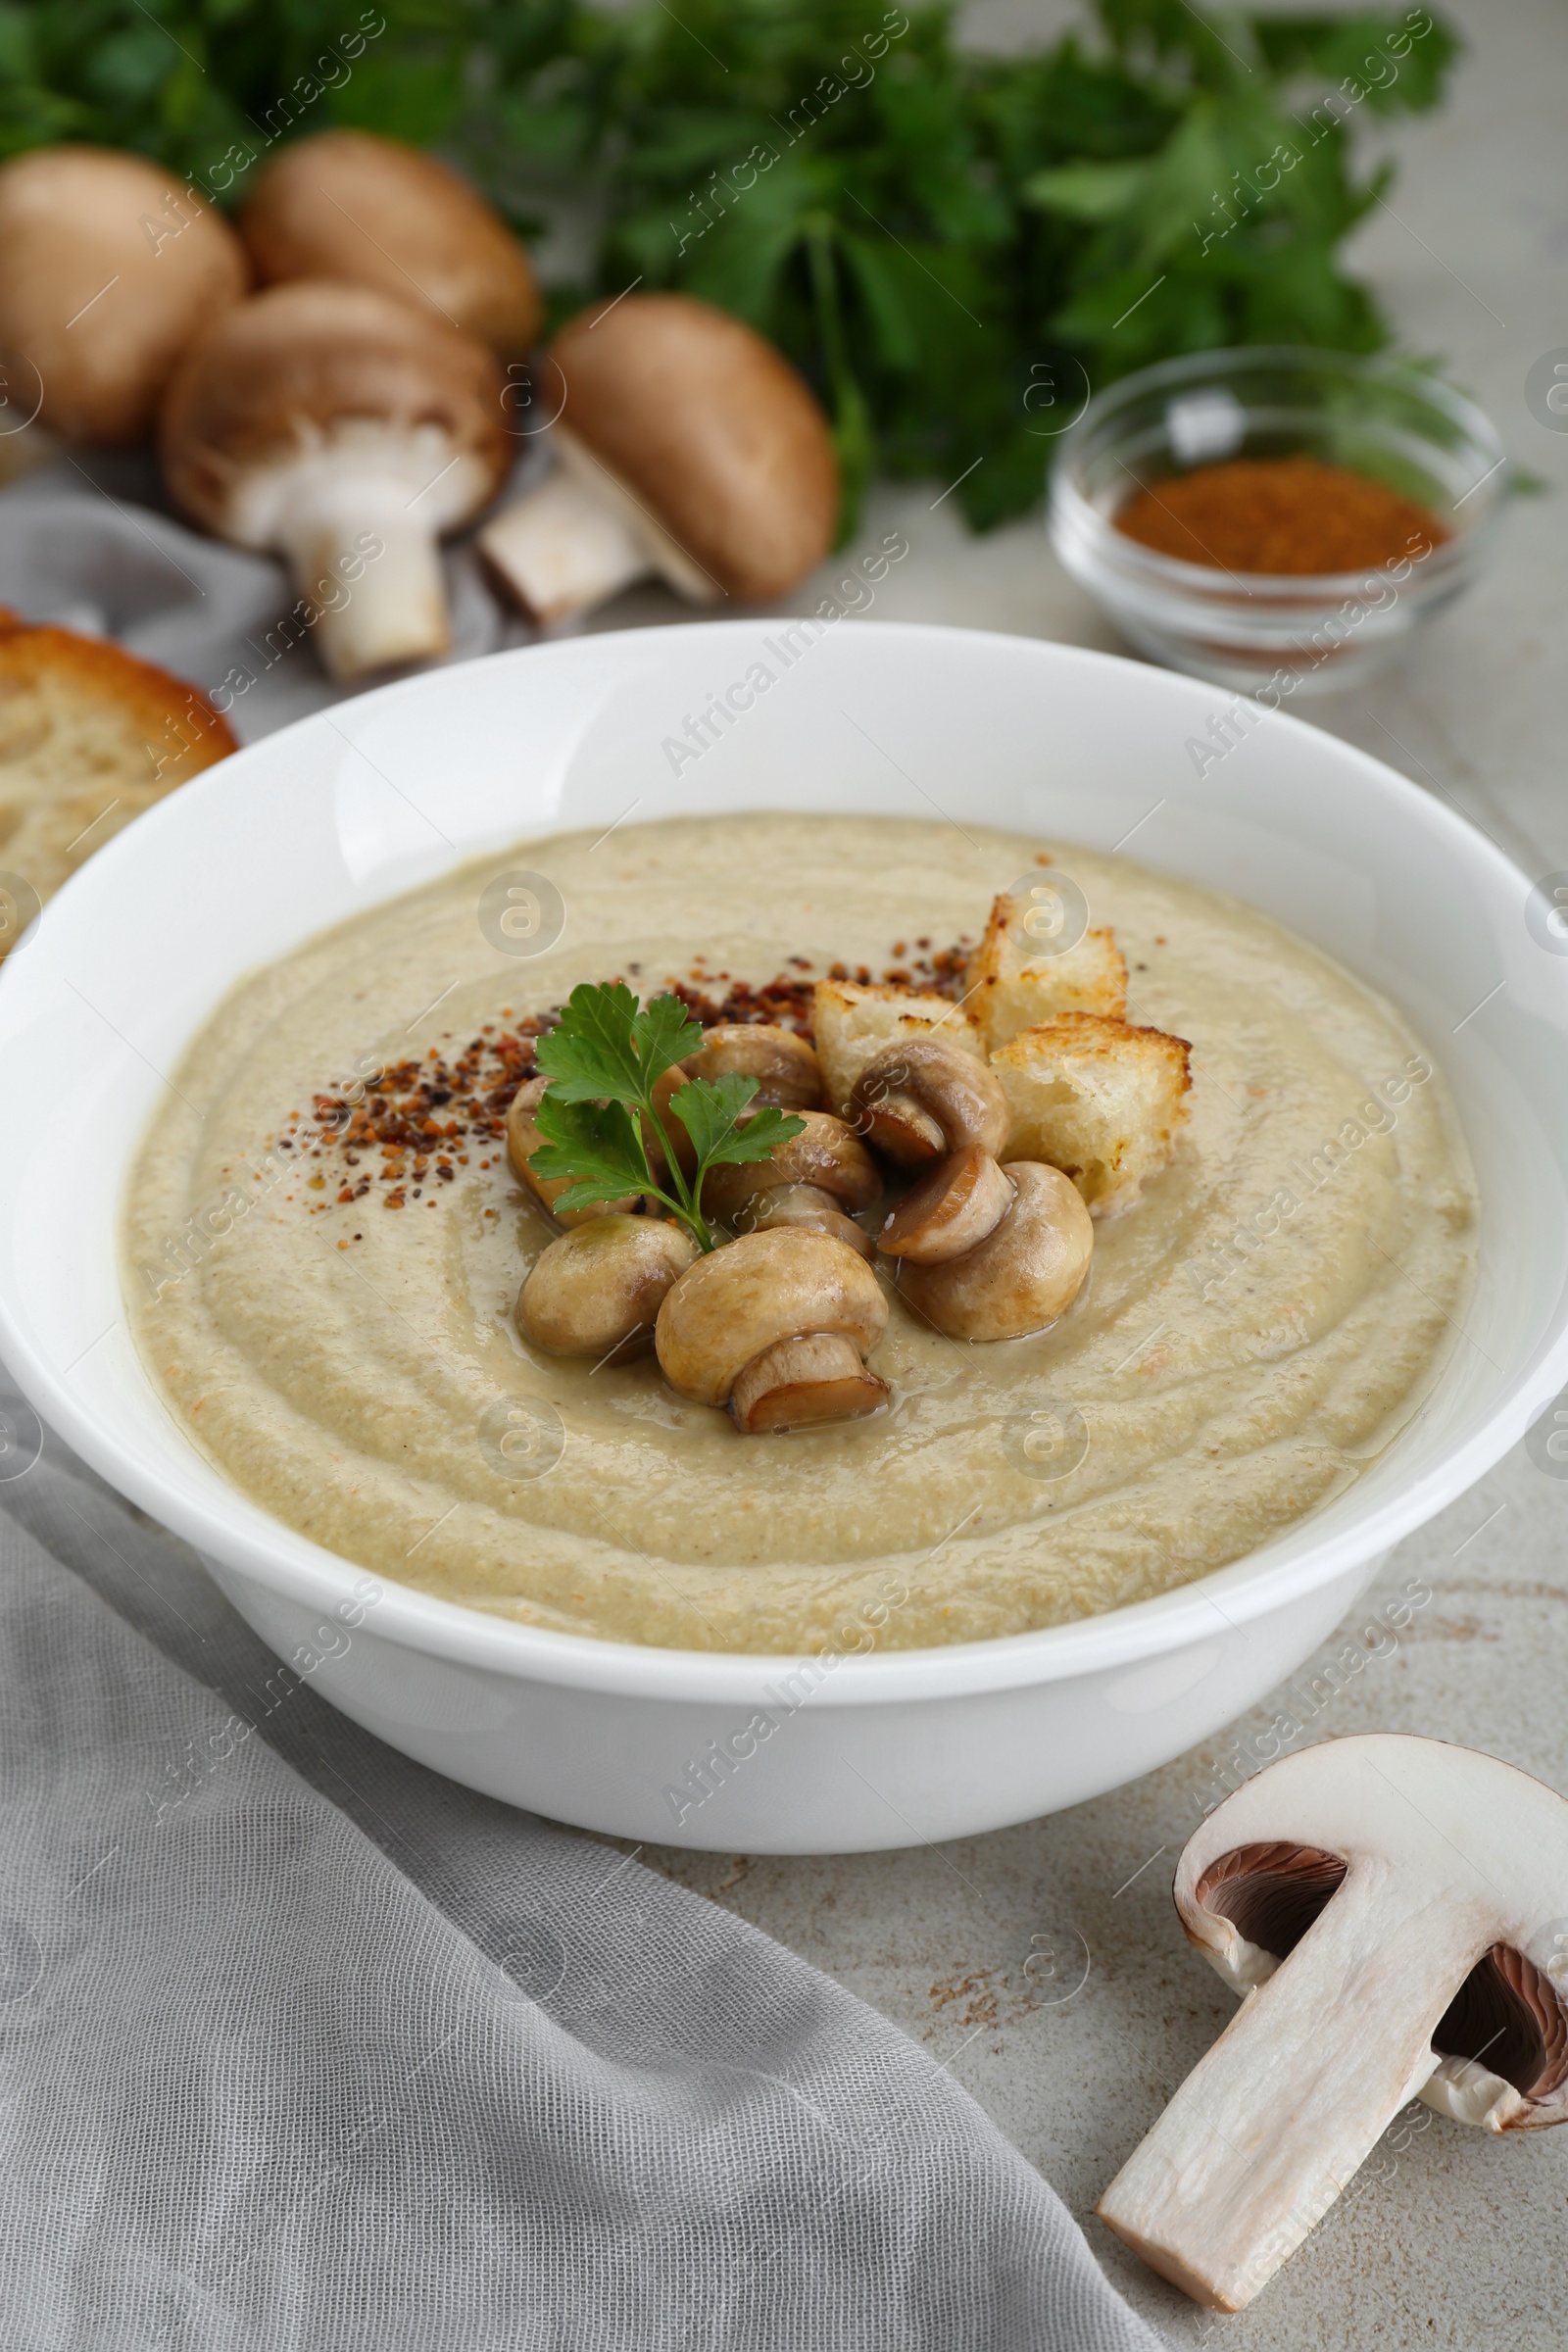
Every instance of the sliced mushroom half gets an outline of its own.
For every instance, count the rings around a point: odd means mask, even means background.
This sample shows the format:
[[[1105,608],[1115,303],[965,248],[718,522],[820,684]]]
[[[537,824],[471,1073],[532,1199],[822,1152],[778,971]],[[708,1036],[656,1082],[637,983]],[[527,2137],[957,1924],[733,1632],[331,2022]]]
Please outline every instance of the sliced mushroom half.
[[[1413,2096],[1494,2132],[1531,2130],[1568,2120],[1568,2006],[1554,1975],[1568,1904],[1568,1800],[1504,1761],[1434,1740],[1372,1734],[1323,1741],[1268,1765],[1213,1810],[1184,1848],[1175,1876],[1176,1908],[1188,1936],[1248,1998],[1101,2198],[1099,2215],[1149,2263],[1197,2300],[1229,2312],[1245,2306],[1326,2212]]]

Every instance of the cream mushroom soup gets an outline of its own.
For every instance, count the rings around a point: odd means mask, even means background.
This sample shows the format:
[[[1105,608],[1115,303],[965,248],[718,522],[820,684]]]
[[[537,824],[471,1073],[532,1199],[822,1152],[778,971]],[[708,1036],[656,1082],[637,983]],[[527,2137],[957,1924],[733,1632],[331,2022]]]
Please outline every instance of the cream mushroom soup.
[[[138,1345],[178,1420],[225,1475],[282,1520],[342,1556],[447,1599],[546,1627],[646,1643],[762,1652],[951,1643],[1047,1627],[1153,1595],[1240,1556],[1348,1487],[1411,1414],[1450,1346],[1472,1280],[1475,1186],[1444,1081],[1399,1014],[1317,952],[1236,901],[1084,849],[942,824],[808,815],[682,820],[532,842],[343,925],[238,986],[191,1047],[134,1170],[125,1218],[125,1279]],[[646,1001],[676,980],[726,1015],[811,1010],[806,982],[830,972],[963,994],[958,945],[975,950],[995,895],[1034,869],[1076,883],[1104,955],[1126,956],[1126,1021],[1155,1032],[1168,1064],[1190,1043],[1192,1085],[1173,1152],[1131,1198],[1097,1200],[1090,1277],[1049,1328],[986,1344],[945,1336],[879,1265],[888,1317],[865,1361],[888,1399],[865,1418],[760,1437],[671,1388],[655,1357],[558,1357],[522,1339],[514,1313],[520,1282],[561,1230],[508,1165],[502,1119],[532,1063],[532,1038],[577,984],[622,978]],[[485,889],[515,868],[548,878],[565,917],[512,940]],[[1034,1029],[999,1050],[1015,1069]],[[889,1202],[859,1220],[875,1236]]]

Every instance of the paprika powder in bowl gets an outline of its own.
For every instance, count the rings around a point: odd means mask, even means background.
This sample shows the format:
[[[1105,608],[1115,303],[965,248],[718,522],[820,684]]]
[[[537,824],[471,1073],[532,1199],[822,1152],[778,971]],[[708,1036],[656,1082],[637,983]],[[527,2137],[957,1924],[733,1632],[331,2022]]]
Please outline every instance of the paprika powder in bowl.
[[[1137,649],[1157,662],[1277,704],[1295,694],[1337,691],[1361,682],[1480,573],[1505,491],[1504,452],[1492,422],[1463,396],[1424,372],[1387,360],[1302,348],[1258,347],[1198,354],[1137,372],[1096,397],[1063,441],[1051,491],[1050,529],[1056,553]]]

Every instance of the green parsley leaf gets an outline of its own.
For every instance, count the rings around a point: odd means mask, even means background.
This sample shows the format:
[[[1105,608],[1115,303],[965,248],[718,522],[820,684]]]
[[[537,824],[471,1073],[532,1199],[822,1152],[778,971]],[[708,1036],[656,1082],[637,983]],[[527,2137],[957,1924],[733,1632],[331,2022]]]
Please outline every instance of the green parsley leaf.
[[[535,1057],[558,1099],[566,1102],[608,1101],[640,1105],[662,1071],[700,1046],[703,1034],[677,997],[666,994],[640,1010],[636,997],[622,981],[612,984],[582,984],[572,991],[556,1028],[540,1039]]]
[[[607,1101],[636,1103],[644,1090],[634,1037],[638,1001],[624,982],[612,985],[583,984],[574,989],[561,1013],[559,1025],[539,1040],[535,1056],[539,1069],[550,1079],[552,1095],[561,1102]]]
[[[622,1105],[558,1099],[554,1079],[542,1097],[535,1115],[538,1126],[549,1141],[532,1154],[529,1165],[545,1179],[572,1178],[576,1180],[559,1203],[569,1210],[610,1202],[648,1189],[651,1178],[636,1122]]]
[[[656,999],[636,1014],[633,1026],[633,1042],[645,1091],[670,1066],[698,1050],[703,1040],[703,1032],[680,1000],[670,993]]]
[[[670,1132],[654,1105],[654,1088],[662,1075],[700,1047],[704,1033],[677,997],[668,992],[642,1007],[628,987],[620,983],[579,986],[571,992],[555,1028],[540,1039],[535,1059],[549,1082],[535,1115],[547,1142],[531,1155],[530,1166],[543,1178],[575,1180],[559,1203],[568,1210],[604,1204],[635,1193],[646,1193],[668,1208],[706,1251],[715,1240],[700,1206],[704,1176],[711,1164],[760,1162],[805,1124],[771,1106],[750,1110],[758,1081],[732,1072],[715,1081],[689,1081],[674,1093],[667,1111],[680,1118],[698,1158],[694,1176],[688,1177],[670,1148]],[[655,1182],[649,1153],[653,1142],[662,1148],[668,1186]]]
[[[717,1164],[748,1164],[766,1159],[778,1145],[804,1130],[805,1120],[768,1105],[748,1114],[748,1107],[757,1091],[757,1081],[729,1072],[714,1081],[694,1079],[672,1096],[669,1109],[686,1130],[703,1170]]]

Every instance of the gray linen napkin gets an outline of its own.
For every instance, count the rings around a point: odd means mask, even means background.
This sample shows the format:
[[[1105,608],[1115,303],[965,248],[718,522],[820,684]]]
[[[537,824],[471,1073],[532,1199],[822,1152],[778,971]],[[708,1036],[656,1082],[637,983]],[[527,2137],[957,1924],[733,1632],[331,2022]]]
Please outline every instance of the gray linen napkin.
[[[1154,2352],[1161,2341],[1113,2295],[1064,2207],[973,2102],[894,2026],[762,1935],[610,1847],[477,1796],[409,1762],[335,1713],[253,1637],[185,1547],[109,1493],[14,1400],[0,1396],[0,2337],[7,2352]],[[144,460],[96,461],[96,484],[53,466],[0,497],[0,603],[114,635],[210,690],[237,662],[254,674],[231,715],[252,736],[337,696],[304,643],[270,664],[268,623],[288,602],[277,568],[201,539],[156,509]],[[462,652],[483,651],[508,631],[458,550],[452,571]]]
[[[255,1640],[184,1546],[112,1494],[49,1437],[29,1468],[36,1421],[1,1397],[0,1541],[0,2338],[11,2352],[530,2352],[755,2347],[757,2352],[1156,2352],[1160,2340],[1113,2295],[1065,2209],[962,2090],[888,2021],[736,1917],[602,1843],[474,1795],[401,1757],[334,1712]]]

